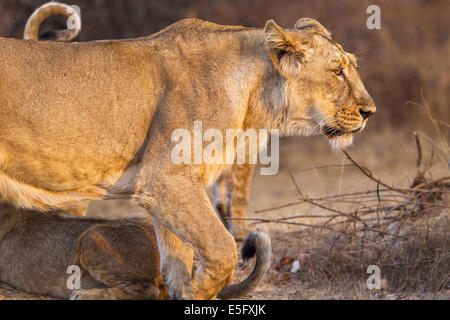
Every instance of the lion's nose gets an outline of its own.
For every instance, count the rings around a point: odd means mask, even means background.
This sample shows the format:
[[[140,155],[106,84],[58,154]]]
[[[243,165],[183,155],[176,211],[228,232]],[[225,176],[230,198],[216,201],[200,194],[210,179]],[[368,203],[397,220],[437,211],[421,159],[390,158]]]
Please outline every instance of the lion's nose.
[[[373,115],[376,111],[376,108],[374,107],[368,107],[364,108],[360,108],[359,111],[360,114],[364,120],[368,118]]]

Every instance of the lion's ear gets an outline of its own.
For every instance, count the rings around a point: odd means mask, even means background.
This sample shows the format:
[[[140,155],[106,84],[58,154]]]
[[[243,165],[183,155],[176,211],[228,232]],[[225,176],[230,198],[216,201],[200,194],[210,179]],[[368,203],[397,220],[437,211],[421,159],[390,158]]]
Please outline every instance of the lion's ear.
[[[331,33],[321,24],[316,20],[311,18],[300,18],[296,23],[294,27],[294,29],[299,31],[306,30],[314,30],[318,32],[323,34],[328,37],[331,38]]]
[[[272,20],[268,20],[265,26],[265,41],[269,56],[275,66],[280,72],[280,73],[287,78],[291,77],[298,72],[304,60],[307,49],[308,40],[300,38],[298,34],[296,35],[282,28]]]

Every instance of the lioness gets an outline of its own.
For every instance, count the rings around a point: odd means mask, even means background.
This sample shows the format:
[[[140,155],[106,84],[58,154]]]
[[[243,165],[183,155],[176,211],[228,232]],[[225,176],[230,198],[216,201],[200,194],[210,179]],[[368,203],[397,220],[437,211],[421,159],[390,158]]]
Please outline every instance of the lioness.
[[[245,220],[229,220],[230,217],[237,218],[245,217],[249,199],[249,184],[255,166],[250,164],[236,164],[231,166],[228,170],[224,171],[214,184],[215,207],[226,225],[228,230],[237,240],[241,240],[246,236],[247,232]],[[36,9],[27,21],[24,32],[24,40],[31,40],[58,41],[71,41],[77,37],[81,30],[81,15],[70,6],[62,3],[54,2],[49,2]],[[39,30],[43,21],[53,15],[60,15],[64,16],[68,19],[73,19],[75,27],[73,29],[61,30],[50,30],[39,36]],[[87,204],[82,204],[65,209],[68,212],[77,215],[84,216],[87,208]]]
[[[353,134],[363,129],[369,116],[375,112],[375,106],[358,75],[355,58],[332,40],[329,32],[317,20],[302,18],[291,30],[284,29],[271,20],[261,29],[219,25],[195,19],[182,20],[149,37],[115,41],[98,41],[83,43],[63,43],[0,39],[0,185],[0,197],[23,208],[42,210],[61,208],[96,199],[132,199],[147,210],[154,218],[161,257],[161,267],[171,298],[212,299],[231,281],[237,258],[234,240],[215,213],[205,193],[205,187],[216,179],[229,165],[224,164],[175,164],[171,161],[172,133],[179,128],[188,129],[193,133],[194,121],[201,120],[205,130],[211,128],[225,133],[226,129],[279,129],[282,135],[323,133],[335,148],[342,148],[352,142]],[[199,253],[200,266],[193,271],[193,248]],[[234,148],[234,142],[224,141],[224,150]]]
[[[67,298],[71,296],[78,299],[169,299],[168,293],[159,271],[159,256],[152,218],[144,214],[135,214],[126,219],[112,220],[68,217],[58,213],[31,212],[15,208],[6,204],[0,204],[0,280],[28,293],[48,295],[59,298]],[[254,232],[247,238],[242,249],[242,256],[245,262],[256,254],[256,263],[253,271],[245,281],[223,288],[219,294],[220,299],[230,299],[244,295],[255,288],[270,266],[271,256],[271,245],[268,236],[260,232]],[[70,276],[67,272],[68,267],[74,265],[81,269],[81,289],[74,292],[68,288],[67,283]]]

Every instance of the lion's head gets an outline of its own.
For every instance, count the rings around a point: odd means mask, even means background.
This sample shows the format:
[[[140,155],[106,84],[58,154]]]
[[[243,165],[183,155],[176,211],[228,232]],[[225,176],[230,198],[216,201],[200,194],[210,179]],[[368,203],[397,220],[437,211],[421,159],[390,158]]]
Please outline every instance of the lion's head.
[[[353,139],[353,134],[364,129],[368,119],[376,110],[373,100],[366,90],[357,70],[357,63],[355,58],[352,54],[345,52],[339,44],[332,40],[329,31],[314,19],[303,18],[296,23],[294,29],[290,30],[283,29],[272,20],[268,21],[265,28],[266,40],[266,45],[270,58],[277,69],[286,80],[285,86],[286,104],[288,108],[286,113],[285,128],[286,132],[290,134],[302,133],[310,134],[321,132],[327,137],[334,148],[343,148],[351,143]]]

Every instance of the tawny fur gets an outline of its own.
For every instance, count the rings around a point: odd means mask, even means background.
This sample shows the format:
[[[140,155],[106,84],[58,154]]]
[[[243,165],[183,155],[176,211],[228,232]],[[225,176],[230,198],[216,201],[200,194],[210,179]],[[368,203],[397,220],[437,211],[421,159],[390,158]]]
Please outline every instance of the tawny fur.
[[[67,286],[67,281],[71,275],[67,273],[68,267],[74,264],[81,269],[81,290],[78,298],[113,299],[166,299],[168,295],[159,271],[159,258],[153,224],[147,220],[130,219],[110,220],[86,218],[74,218],[65,216],[60,212],[51,212],[47,213],[18,209],[6,204],[0,204],[0,280],[28,293],[52,296],[58,298],[69,298],[73,292]]]
[[[70,217],[61,212],[47,213],[17,209],[10,205],[0,203],[0,280],[28,293],[53,296],[57,298],[98,299],[168,299],[169,295],[159,270],[159,256],[152,218],[146,214],[133,215],[126,219],[112,220]],[[256,287],[271,265],[271,245],[268,236],[258,231],[249,236],[243,248],[244,261],[256,255],[256,262],[253,272],[242,282],[225,287],[218,296],[222,299],[230,299],[245,295]],[[81,271],[81,289],[74,292],[66,286],[71,274],[66,272],[70,265],[78,266]]]
[[[271,20],[261,29],[218,25],[196,19],[187,19],[176,23],[149,37],[129,40],[76,43],[61,43],[0,39],[0,177],[0,197],[21,207],[40,210],[75,205],[80,201],[100,199],[133,199],[154,216],[162,269],[171,296],[195,299],[213,299],[232,279],[237,257],[235,243],[215,213],[205,192],[205,187],[217,178],[228,166],[217,164],[175,164],[171,161],[172,131],[181,128],[193,131],[194,120],[202,120],[204,130],[215,128],[225,134],[225,129],[279,129],[282,135],[325,133],[334,147],[343,147],[351,142],[353,134],[363,129],[367,120],[360,114],[361,109],[367,114],[375,112],[375,107],[357,72],[354,57],[347,53],[310,19],[300,20],[292,30],[283,29]],[[192,271],[193,248],[200,256],[200,267]]]

